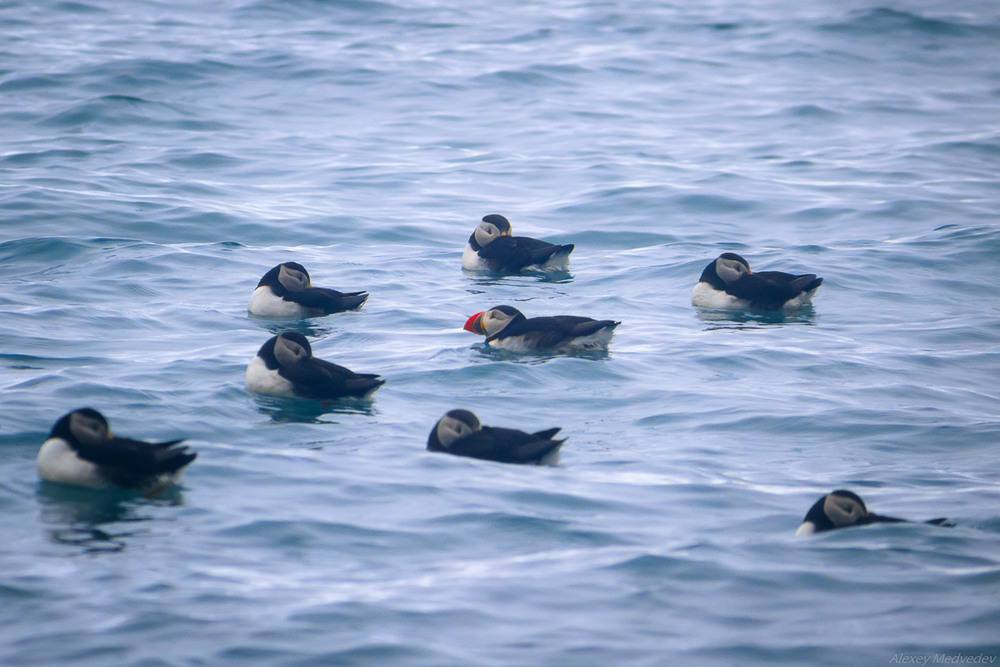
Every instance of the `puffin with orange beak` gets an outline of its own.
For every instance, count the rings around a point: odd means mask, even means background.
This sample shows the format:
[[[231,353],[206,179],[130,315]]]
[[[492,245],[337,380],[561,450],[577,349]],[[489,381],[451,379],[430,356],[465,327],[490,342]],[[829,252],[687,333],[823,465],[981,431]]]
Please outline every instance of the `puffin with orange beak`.
[[[487,271],[499,274],[517,273],[526,269],[545,271],[568,271],[569,254],[575,249],[573,244],[558,245],[528,237],[517,237],[512,235],[512,229],[509,220],[500,214],[486,215],[470,237],[463,254],[462,269],[477,271]]]
[[[816,290],[824,280],[814,274],[796,275],[775,271],[752,272],[746,259],[736,253],[726,252],[706,266],[692,293],[692,305],[703,308],[720,309],[736,309],[777,310],[809,305]]]
[[[486,345],[494,348],[523,353],[543,352],[568,353],[583,351],[606,350],[615,329],[621,322],[610,320],[595,320],[591,318],[575,316],[557,316],[526,318],[519,310],[507,305],[500,305],[469,317],[464,327],[466,331],[486,336]]]

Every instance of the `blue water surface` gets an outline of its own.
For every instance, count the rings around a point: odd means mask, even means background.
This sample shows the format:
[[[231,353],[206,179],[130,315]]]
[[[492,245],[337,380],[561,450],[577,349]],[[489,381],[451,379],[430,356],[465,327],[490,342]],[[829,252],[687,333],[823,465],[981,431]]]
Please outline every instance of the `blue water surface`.
[[[995,660],[1000,653],[1000,389],[1000,6],[984,0],[807,3],[778,1],[442,3],[430,0],[82,1],[0,4],[0,492],[0,665],[436,665],[895,664],[906,658]],[[118,434],[149,439],[185,438],[199,454],[178,490],[153,498],[40,484],[35,469],[36,451],[58,416],[84,405],[102,410]],[[268,337],[288,326],[310,336],[317,356],[388,379],[370,402],[328,406],[253,397],[244,388],[244,367]],[[556,357],[495,354],[461,327],[469,315],[504,302],[535,315],[575,314],[622,321],[607,355]],[[707,262],[726,249],[744,254],[754,267],[823,276],[814,306],[786,315],[697,311],[690,291]],[[485,423],[536,430],[560,425],[567,440],[557,467],[520,467],[426,453],[426,435],[442,413],[471,408]],[[518,233],[576,245],[569,275],[497,277],[462,272],[461,248],[483,214],[504,213]],[[266,269],[289,259],[306,265],[318,285],[372,293],[363,310],[297,323],[248,318],[248,297]],[[955,528],[890,523],[795,539],[807,507],[832,488],[853,488],[877,512],[917,519],[949,516]]]

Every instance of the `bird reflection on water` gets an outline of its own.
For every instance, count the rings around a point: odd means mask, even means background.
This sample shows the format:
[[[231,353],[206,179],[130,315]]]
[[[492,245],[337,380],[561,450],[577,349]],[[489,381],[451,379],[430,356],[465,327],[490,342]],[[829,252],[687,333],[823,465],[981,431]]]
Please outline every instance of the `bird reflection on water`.
[[[85,553],[115,553],[126,549],[128,539],[151,532],[141,528],[140,524],[154,519],[149,510],[156,507],[178,506],[182,504],[181,488],[172,486],[151,496],[144,496],[137,492],[118,489],[97,490],[54,483],[42,482],[37,493],[41,508],[41,520],[51,540],[57,544],[81,549]]]

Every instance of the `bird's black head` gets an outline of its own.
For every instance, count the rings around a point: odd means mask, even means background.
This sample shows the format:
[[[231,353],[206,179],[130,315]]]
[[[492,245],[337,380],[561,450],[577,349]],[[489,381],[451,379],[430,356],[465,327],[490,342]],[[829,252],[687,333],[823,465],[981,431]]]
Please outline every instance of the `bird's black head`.
[[[512,232],[510,223],[505,217],[495,214],[485,216],[470,237],[469,242],[470,246],[478,252],[500,237],[505,236],[510,236]]]
[[[863,525],[871,522],[871,518],[863,500],[856,494],[847,490],[835,490],[819,499],[808,511],[797,533],[804,534],[857,525]]]
[[[439,420],[429,435],[427,450],[432,451],[445,451],[456,441],[481,429],[481,425],[475,414],[470,411],[462,409],[456,409],[450,411]]]
[[[260,280],[256,287],[269,286],[280,296],[284,296],[284,291],[293,292],[312,286],[308,271],[300,264],[296,262],[285,262],[268,270]]]
[[[698,282],[704,282],[709,284],[715,289],[725,291],[727,282],[719,272],[721,266],[728,277],[731,279],[739,273],[750,273],[750,267],[746,259],[736,253],[725,252],[706,266]]]
[[[749,272],[750,268],[748,261],[743,257],[735,253],[730,252],[722,253],[718,259],[722,259],[735,261],[741,263]]]
[[[520,311],[513,307],[508,305],[498,305],[480,314],[481,316],[478,321],[479,329],[478,333],[483,333],[489,338],[499,334],[512,324],[527,319]]]
[[[502,234],[507,235],[511,233],[511,224],[507,218],[498,214],[490,214],[482,217],[482,222],[490,223],[498,228]]]
[[[500,305],[492,307],[491,310],[496,310],[512,318],[520,317],[524,319],[524,315],[517,309],[511,306],[507,305]]]
[[[312,357],[312,350],[309,341],[301,333],[289,331],[281,333],[271,338],[262,345],[257,354],[271,371],[283,366],[287,367],[298,363],[305,359]]]
[[[303,334],[296,332],[284,332],[276,336],[274,348],[274,355],[279,364],[286,367],[293,366],[312,357],[313,355],[310,343]]]
[[[63,416],[56,422],[51,431],[49,437],[58,437],[70,443],[81,442],[96,442],[108,439],[110,435],[110,429],[107,421],[101,413],[89,407],[85,407],[73,411]]]

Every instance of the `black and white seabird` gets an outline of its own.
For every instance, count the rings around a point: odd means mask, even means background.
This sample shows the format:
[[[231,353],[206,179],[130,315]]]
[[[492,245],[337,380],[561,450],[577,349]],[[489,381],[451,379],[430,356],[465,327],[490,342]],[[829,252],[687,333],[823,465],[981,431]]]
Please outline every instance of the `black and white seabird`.
[[[39,451],[37,458],[38,473],[42,480],[101,489],[115,486],[146,491],[155,491],[179,482],[183,468],[198,456],[185,446],[179,446],[182,440],[154,443],[113,436],[105,419],[96,409],[82,408],[66,414],[57,421]]]
[[[555,463],[558,458],[559,449],[565,440],[557,440],[553,438],[561,429],[557,427],[533,433],[506,428],[483,426],[471,411],[458,409],[450,411],[439,420],[429,435],[427,447],[428,451],[449,453],[455,455],[507,463]]]
[[[368,293],[364,291],[344,293],[331,289],[312,286],[309,274],[303,266],[295,262],[285,262],[269,270],[260,280],[248,304],[248,311],[254,316],[281,318],[298,318],[322,316],[360,308],[368,297]]]
[[[376,374],[358,374],[346,368],[314,357],[311,347],[305,336],[297,332],[283,332],[265,342],[246,369],[246,386],[251,391],[262,394],[291,397],[300,397],[321,400],[330,400],[351,397],[367,397],[386,382]]]
[[[726,252],[710,263],[704,270],[692,293],[692,304],[697,307],[716,309],[740,309],[777,310],[808,305],[817,288],[822,284],[823,279],[813,274],[795,275],[774,271],[752,272],[746,259],[735,253]]]
[[[463,253],[462,267],[467,270],[486,271],[497,273],[516,273],[526,269],[532,269],[546,271],[568,271],[569,255],[574,249],[574,244],[558,245],[528,237],[513,237],[510,223],[503,215],[493,214],[484,217],[481,223],[471,235]]]
[[[606,350],[615,329],[621,322],[610,320],[598,320],[576,316],[557,316],[526,318],[519,310],[507,305],[501,305],[470,316],[464,326],[465,330],[486,336],[486,344],[491,347],[520,353],[542,351],[557,353],[592,350]]]
[[[809,510],[795,535],[807,535],[834,529],[883,522],[898,523],[910,521],[903,519],[881,515],[868,511],[862,499],[850,490],[835,490],[819,499]],[[935,525],[947,525],[945,517],[923,522]]]

